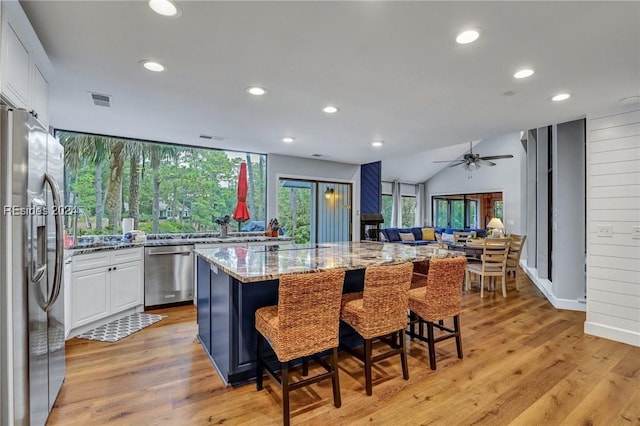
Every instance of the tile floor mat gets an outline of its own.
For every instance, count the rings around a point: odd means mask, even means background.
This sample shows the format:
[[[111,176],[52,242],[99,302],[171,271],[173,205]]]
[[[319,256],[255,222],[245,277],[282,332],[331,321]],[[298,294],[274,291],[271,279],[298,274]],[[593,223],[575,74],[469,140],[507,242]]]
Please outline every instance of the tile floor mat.
[[[156,314],[135,313],[101,326],[76,336],[78,338],[107,342],[115,342],[159,321],[168,316]]]

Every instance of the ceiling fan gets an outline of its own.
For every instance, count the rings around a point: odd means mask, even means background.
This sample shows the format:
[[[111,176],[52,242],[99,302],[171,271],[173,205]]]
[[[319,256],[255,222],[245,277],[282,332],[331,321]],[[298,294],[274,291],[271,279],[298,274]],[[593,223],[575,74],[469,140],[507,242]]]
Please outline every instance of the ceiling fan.
[[[497,165],[492,160],[504,159],[513,158],[513,155],[508,154],[506,155],[486,156],[482,157],[478,153],[473,153],[472,146],[472,142],[470,142],[470,149],[469,153],[465,153],[461,159],[452,160],[448,160],[434,161],[434,163],[452,163],[447,167],[454,167],[462,164],[464,168],[470,172],[475,169],[479,169],[482,165],[493,166]]]

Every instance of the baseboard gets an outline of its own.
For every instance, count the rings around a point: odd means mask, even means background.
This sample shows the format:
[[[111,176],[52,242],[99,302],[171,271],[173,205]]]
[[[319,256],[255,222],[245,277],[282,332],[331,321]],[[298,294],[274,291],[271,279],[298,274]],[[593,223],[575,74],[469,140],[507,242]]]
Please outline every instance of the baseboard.
[[[554,295],[553,292],[552,282],[547,279],[538,278],[537,269],[526,266],[526,260],[520,260],[520,266],[534,284],[545,296],[553,306],[557,309],[572,310],[577,311],[586,312],[586,305],[584,300],[576,300],[559,298]]]
[[[584,333],[607,339],[613,340],[631,345],[640,347],[640,332],[636,333],[629,331],[597,323],[590,322],[586,321],[584,325]]]

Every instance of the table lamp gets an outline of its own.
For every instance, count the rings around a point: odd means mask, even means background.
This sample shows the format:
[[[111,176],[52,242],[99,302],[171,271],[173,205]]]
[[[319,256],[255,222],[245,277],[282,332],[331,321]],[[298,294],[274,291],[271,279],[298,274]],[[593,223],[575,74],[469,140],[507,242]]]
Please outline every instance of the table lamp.
[[[502,222],[499,218],[495,217],[489,221],[487,227],[490,231],[490,234],[492,238],[499,238],[504,237],[504,226]]]

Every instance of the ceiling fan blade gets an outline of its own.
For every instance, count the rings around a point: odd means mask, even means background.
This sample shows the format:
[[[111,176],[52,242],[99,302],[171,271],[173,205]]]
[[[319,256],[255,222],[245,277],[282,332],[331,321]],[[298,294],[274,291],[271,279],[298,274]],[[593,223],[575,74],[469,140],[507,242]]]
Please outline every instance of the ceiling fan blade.
[[[465,161],[460,161],[458,162],[450,165],[447,167],[452,167],[457,166],[463,164],[465,164]]]
[[[495,166],[496,164],[496,163],[489,161],[488,161],[484,159],[480,159],[477,161],[479,164],[491,166]]]
[[[485,160],[493,160],[502,159],[513,158],[513,155],[498,155],[496,156],[490,156],[480,157],[480,159]]]
[[[433,163],[450,163],[456,161],[460,161],[458,160],[439,160],[437,161],[433,161]]]

